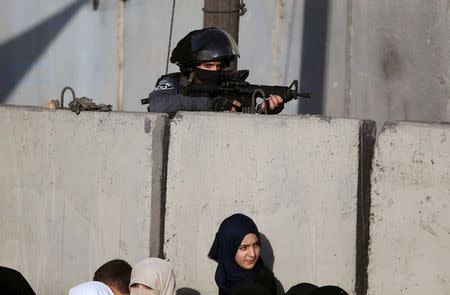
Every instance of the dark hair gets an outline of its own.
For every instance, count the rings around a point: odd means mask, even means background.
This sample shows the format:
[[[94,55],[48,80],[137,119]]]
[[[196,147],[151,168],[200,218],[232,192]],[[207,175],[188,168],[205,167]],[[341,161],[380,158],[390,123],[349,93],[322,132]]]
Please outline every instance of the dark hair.
[[[311,295],[348,295],[348,293],[339,287],[338,286],[334,286],[328,285],[330,286],[323,286],[312,292]]]
[[[300,283],[290,288],[286,295],[348,295],[348,293],[339,287],[330,285],[319,287],[315,285],[308,283]]]
[[[0,266],[0,292],[3,294],[15,294],[32,295],[36,295],[32,288],[27,281],[19,271],[5,267]]]
[[[126,261],[119,259],[115,259],[107,262],[98,268],[94,275],[93,280],[101,282],[109,286],[112,286],[117,289],[122,293],[129,293],[129,287],[130,279],[132,268]]]

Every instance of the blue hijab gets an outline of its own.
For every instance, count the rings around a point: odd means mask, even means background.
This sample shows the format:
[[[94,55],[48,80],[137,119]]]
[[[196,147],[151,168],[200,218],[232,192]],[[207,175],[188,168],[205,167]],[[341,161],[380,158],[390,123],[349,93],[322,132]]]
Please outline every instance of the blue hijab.
[[[208,257],[216,261],[218,264],[215,275],[215,280],[219,288],[221,294],[229,294],[231,288],[235,286],[252,280],[261,268],[264,266],[260,256],[254,267],[248,270],[240,267],[235,260],[235,256],[240,245],[243,239],[247,234],[252,233],[256,235],[260,239],[258,228],[251,218],[242,214],[234,214],[223,221],[220,226],[213,243],[209,252]]]

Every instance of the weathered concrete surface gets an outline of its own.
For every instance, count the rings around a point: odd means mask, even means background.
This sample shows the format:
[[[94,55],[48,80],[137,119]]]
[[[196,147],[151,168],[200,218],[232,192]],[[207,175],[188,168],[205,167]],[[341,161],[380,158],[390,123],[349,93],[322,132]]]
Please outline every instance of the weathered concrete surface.
[[[357,207],[360,148],[361,140],[374,137],[373,123],[356,120],[295,116],[273,116],[207,113],[179,113],[171,123],[168,169],[164,251],[173,266],[177,276],[177,286],[197,289],[203,294],[217,294],[217,288],[213,280],[216,264],[206,257],[219,225],[224,218],[235,212],[242,212],[251,216],[267,238],[268,242],[263,239],[263,256],[267,265],[271,267],[286,290],[298,282],[305,281],[320,284],[338,284],[353,294],[355,286]],[[369,133],[364,135],[361,129],[371,129]]]
[[[305,8],[305,0],[285,0],[281,1],[265,0],[245,0],[247,12],[240,17],[239,40],[240,58],[238,62],[240,69],[250,69],[249,81],[257,84],[284,85],[288,86],[294,79],[300,80],[300,90],[313,92],[313,100],[295,100],[286,104],[283,113],[288,114],[299,114],[299,109],[305,113],[305,108],[323,99],[323,113],[332,116],[349,116],[345,112],[346,49],[347,1],[317,1],[320,8],[321,3],[325,3],[329,10],[319,12],[322,16],[312,26],[322,23],[325,28],[329,30],[328,35],[316,28],[317,40],[304,40]],[[311,59],[313,66],[307,76],[314,76],[312,83],[307,82],[307,77],[302,77],[302,63],[306,63]],[[307,49],[316,46],[319,39],[326,44],[326,51],[322,52],[315,47],[315,54],[302,56]],[[317,72],[323,72],[323,76],[319,78]]]
[[[166,124],[166,116],[141,113],[107,113],[85,112],[78,115],[69,111],[50,111],[37,108],[2,106],[0,110],[0,237],[0,264],[20,270],[38,294],[67,294],[69,287],[92,278],[95,269],[108,260],[119,257],[134,263],[150,254],[157,255],[159,246],[160,192],[163,148],[162,139]]]
[[[240,17],[239,42],[240,51],[239,68],[250,70],[249,82],[260,84],[290,85],[293,79],[299,79],[302,91],[313,91],[313,100],[290,101],[282,112],[294,114],[319,100],[324,115],[373,119],[381,126],[385,120],[399,120],[450,121],[450,57],[450,35],[448,0],[347,1],[261,0],[245,0],[247,12]],[[97,11],[92,10],[92,1],[74,0],[3,0],[0,12],[0,97],[0,101],[9,103],[41,105],[48,99],[56,99],[62,88],[68,84],[74,88],[79,96],[89,96],[102,103],[111,103],[117,110],[120,93],[119,81],[123,70],[123,106],[125,110],[145,110],[138,99],[148,95],[159,76],[165,73],[168,49],[172,50],[178,41],[191,30],[202,27],[203,15],[203,0],[175,1],[172,36],[170,37],[173,1],[157,0],[139,0],[127,1],[121,18],[122,1],[101,1]],[[309,20],[305,27],[305,18],[312,12],[320,17]],[[124,26],[123,43],[119,41],[120,23]],[[178,71],[178,67],[170,62],[168,72]],[[123,46],[124,62],[117,57]],[[311,64],[310,72],[302,70],[306,63]],[[85,4],[70,9],[75,2]],[[303,34],[310,29],[312,38]],[[315,50],[316,44],[324,46],[319,50]],[[307,80],[311,75],[318,79]]]
[[[117,55],[118,15],[119,1],[101,1],[98,10],[94,11],[92,1],[76,0],[37,0],[32,2],[21,0],[7,0],[2,2],[0,29],[0,75],[3,82],[0,86],[0,99],[1,103],[42,106],[48,99],[59,99],[60,92],[66,86],[70,86],[75,89],[77,96],[87,96],[94,99],[97,103],[112,104],[116,111],[118,91],[117,86],[118,74]]]
[[[450,124],[401,123],[387,123],[380,135],[375,154],[372,181],[372,197],[370,234],[369,279],[369,294],[406,294],[410,295],[429,294],[450,294],[450,174]]]
[[[449,97],[450,85],[449,81],[450,73],[450,36],[448,0],[409,0],[391,1],[387,0],[373,1],[365,1],[351,1],[353,7],[347,10],[351,15],[350,63],[351,73],[350,82],[351,86],[348,100],[349,116],[356,117],[375,119],[381,127],[385,120],[450,121],[450,101]]]
[[[166,63],[169,63],[168,72],[179,72],[178,66],[169,62],[167,54],[170,46],[170,54],[178,41],[190,31],[203,27],[203,0],[175,1],[162,1],[134,0],[125,4],[125,13],[124,24],[125,28],[124,89],[124,110],[134,110],[146,111],[146,106],[140,105],[140,98],[147,97],[150,92],[154,90],[157,79],[166,73]],[[170,29],[172,18],[172,6],[175,2],[172,35],[170,35]]]

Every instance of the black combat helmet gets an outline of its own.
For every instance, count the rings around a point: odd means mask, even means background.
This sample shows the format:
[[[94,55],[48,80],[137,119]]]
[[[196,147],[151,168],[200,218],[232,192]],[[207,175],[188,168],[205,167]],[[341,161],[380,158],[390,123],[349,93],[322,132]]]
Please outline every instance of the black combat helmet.
[[[239,52],[238,47],[231,35],[224,31],[213,27],[192,31],[179,41],[173,51],[170,60],[173,63],[177,64],[180,68],[182,72],[190,72],[195,66],[204,62],[219,60],[224,62],[225,66],[229,66],[230,62],[239,56]]]

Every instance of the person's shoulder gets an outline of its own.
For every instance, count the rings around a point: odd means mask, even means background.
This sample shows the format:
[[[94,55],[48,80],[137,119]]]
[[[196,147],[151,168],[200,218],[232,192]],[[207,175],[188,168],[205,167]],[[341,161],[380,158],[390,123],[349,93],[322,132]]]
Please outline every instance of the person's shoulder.
[[[166,74],[160,77],[157,81],[154,91],[177,89],[181,78],[182,77],[182,73],[178,72],[174,73]]]
[[[276,294],[276,287],[275,278],[273,272],[269,269],[264,266],[259,269],[255,276],[252,280],[239,284],[232,288],[230,294],[233,295],[246,295],[250,294],[267,295],[272,295]]]
[[[251,294],[266,295],[273,295],[270,290],[263,285],[259,283],[251,282],[247,282],[247,283],[240,285],[237,287],[231,289],[229,294],[232,295],[247,295]],[[219,295],[223,295],[220,293],[219,291]]]
[[[268,278],[266,279],[274,278],[274,274],[270,269],[265,266],[264,266],[258,271],[257,276],[257,277],[262,278]]]
[[[276,294],[276,280],[274,274],[270,269],[265,266],[263,266],[258,272],[255,277],[254,280],[256,283],[260,284],[266,288],[272,294]]]

